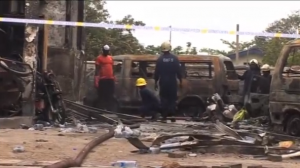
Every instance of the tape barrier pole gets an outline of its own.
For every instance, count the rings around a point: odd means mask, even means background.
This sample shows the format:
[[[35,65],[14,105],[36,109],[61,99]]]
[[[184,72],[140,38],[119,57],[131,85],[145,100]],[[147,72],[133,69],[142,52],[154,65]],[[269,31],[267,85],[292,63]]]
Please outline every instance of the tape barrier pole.
[[[294,38],[300,38],[300,35],[296,34],[289,34],[275,33],[253,32],[245,32],[241,31],[237,32],[236,31],[218,30],[209,29],[187,28],[166,27],[154,26],[145,26],[123,25],[112,24],[102,23],[96,23],[80,22],[62,21],[46,20],[28,19],[14,18],[0,17],[0,22],[20,23],[41,24],[55,25],[64,26],[82,26],[86,27],[105,28],[125,29],[144,30],[165,31],[182,32],[186,33],[191,32],[191,33],[212,34],[219,34],[238,35],[242,36],[247,35],[251,36],[272,37]]]

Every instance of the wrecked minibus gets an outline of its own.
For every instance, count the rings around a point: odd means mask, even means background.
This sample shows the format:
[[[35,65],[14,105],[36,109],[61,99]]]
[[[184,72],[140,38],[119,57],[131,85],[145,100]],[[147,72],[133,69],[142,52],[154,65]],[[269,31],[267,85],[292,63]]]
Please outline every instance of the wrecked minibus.
[[[191,117],[198,117],[206,110],[206,99],[217,92],[220,95],[227,101],[233,103],[237,103],[241,100],[241,96],[239,94],[240,86],[238,77],[233,64],[230,58],[223,56],[215,56],[181,55],[178,58],[181,64],[183,80],[183,88],[178,90],[178,99],[177,104],[178,114]],[[159,92],[154,90],[154,82],[153,78],[156,61],[158,57],[157,55],[121,55],[119,56],[114,56],[114,73],[116,78],[115,95],[116,100],[115,103],[116,110],[127,108],[138,108],[141,104],[141,98],[135,85],[136,79],[141,77],[146,79],[148,84],[148,88],[152,90],[159,99]],[[90,60],[89,63],[86,67],[90,67],[87,73],[86,78],[89,83],[87,86],[89,89],[84,99],[84,104],[96,107],[95,101],[97,96],[93,86],[93,80],[94,70],[91,68],[95,65]]]

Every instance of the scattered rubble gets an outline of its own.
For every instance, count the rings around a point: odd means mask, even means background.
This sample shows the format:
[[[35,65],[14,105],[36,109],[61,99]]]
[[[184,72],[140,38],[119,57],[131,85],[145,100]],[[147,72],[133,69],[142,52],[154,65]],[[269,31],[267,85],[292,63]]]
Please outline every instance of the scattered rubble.
[[[13,150],[14,153],[21,153],[25,151],[25,148],[23,146],[19,145],[18,145],[14,147]]]

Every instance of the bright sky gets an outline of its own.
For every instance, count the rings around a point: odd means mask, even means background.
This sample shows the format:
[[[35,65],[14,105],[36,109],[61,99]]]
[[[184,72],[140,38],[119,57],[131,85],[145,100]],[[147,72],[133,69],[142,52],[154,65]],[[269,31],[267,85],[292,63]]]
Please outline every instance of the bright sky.
[[[122,19],[126,15],[130,14],[137,20],[141,20],[149,26],[168,26],[188,28],[218,29],[231,31],[236,29],[236,24],[240,24],[240,31],[247,31],[262,32],[269,24],[278,19],[285,17],[293,11],[299,9],[300,1],[218,1],[136,1],[108,1],[106,6],[111,16],[112,20]],[[235,35],[205,34],[173,32],[172,35],[172,46],[174,47],[180,45],[185,46],[187,42],[191,42],[193,46],[197,47],[198,49],[205,48],[227,49],[226,45],[222,44],[219,39],[223,39],[231,41],[235,40]],[[169,40],[169,32],[147,31],[136,31],[135,35],[143,45],[159,45],[164,41]],[[248,41],[254,38],[251,36],[240,36],[240,41]]]

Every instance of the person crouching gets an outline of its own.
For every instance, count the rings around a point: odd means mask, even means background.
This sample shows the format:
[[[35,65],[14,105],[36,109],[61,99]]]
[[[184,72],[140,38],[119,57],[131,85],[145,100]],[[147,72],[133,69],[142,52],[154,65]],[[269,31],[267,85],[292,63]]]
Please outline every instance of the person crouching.
[[[145,116],[150,114],[152,116],[151,120],[153,121],[157,120],[157,112],[160,112],[160,104],[158,99],[147,87],[147,83],[145,79],[143,78],[138,78],[136,82],[136,87],[139,89],[139,93],[141,97],[142,101],[142,105],[140,108],[141,117],[143,117],[144,119]]]

